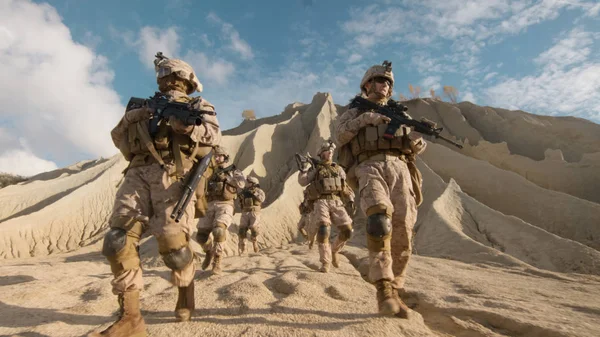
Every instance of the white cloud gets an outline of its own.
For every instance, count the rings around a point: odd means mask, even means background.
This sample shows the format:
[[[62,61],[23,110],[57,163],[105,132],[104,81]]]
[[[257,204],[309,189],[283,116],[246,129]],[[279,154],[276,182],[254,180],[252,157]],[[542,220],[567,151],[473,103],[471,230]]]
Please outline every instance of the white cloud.
[[[190,64],[195,71],[200,80],[209,81],[214,81],[218,84],[225,84],[230,76],[232,75],[235,69],[234,65],[231,63],[221,59],[212,59],[201,52],[190,51],[185,55],[184,60]]]
[[[487,74],[486,74],[483,80],[483,81],[487,81],[493,78],[499,74],[496,72],[492,72]]]
[[[412,63],[420,73],[449,72],[459,72],[468,77],[477,78],[483,71],[480,58],[481,50],[487,45],[499,43],[508,36],[520,33],[530,26],[556,18],[565,10],[576,10],[581,15],[598,15],[597,1],[571,0],[490,0],[486,1],[472,0],[399,0],[393,5],[382,6],[374,4],[349,9],[349,19],[341,24],[341,28],[350,38],[352,42],[362,48],[370,48],[384,44],[399,43],[410,46],[413,54]],[[449,49],[443,44],[451,43]]]
[[[223,36],[230,42],[228,48],[239,54],[243,59],[252,59],[254,56],[251,46],[244,40],[240,36],[238,31],[230,24],[224,21],[213,12],[210,12],[207,16],[208,20],[221,25],[221,29]]]
[[[124,109],[117,94],[110,85],[114,75],[105,57],[96,54],[86,46],[73,42],[69,29],[64,25],[55,9],[47,4],[35,4],[30,1],[1,1],[0,6],[0,37],[0,72],[5,80],[0,85],[0,116],[5,126],[10,126],[10,132],[4,132],[2,138],[10,141],[0,144],[0,165],[11,165],[7,161],[15,157],[15,151],[25,151],[31,155],[21,157],[33,162],[35,157],[56,162],[63,162],[112,155],[117,152],[110,138],[110,131],[118,121]]]
[[[594,41],[592,33],[577,28],[571,31],[570,31],[567,37],[561,40],[551,48],[539,55],[534,61],[536,63],[542,65],[550,70],[558,69],[562,69],[570,65],[579,63],[587,59],[591,52],[591,48],[590,48]]]
[[[167,57],[174,57],[179,54],[180,47],[178,34],[175,27],[170,27],[166,29],[161,29],[156,27],[144,26],[139,33],[139,40],[134,44],[140,48],[136,48],[139,54],[140,60],[146,67],[154,69],[154,61],[156,53],[160,51]]]
[[[441,86],[440,87],[441,76],[429,76],[427,77],[421,81],[421,85],[424,89],[429,90],[429,89],[438,90]]]
[[[594,5],[591,5],[587,8],[589,8],[586,14],[586,16],[593,17],[598,16],[600,12],[600,3],[598,3]]]
[[[425,52],[416,52],[412,55],[410,63],[421,73],[439,73],[444,71],[445,69],[441,62],[437,59]]]
[[[356,53],[352,53],[349,57],[348,59],[348,63],[354,63],[358,62],[362,60],[362,56],[361,55]]]
[[[31,153],[23,150],[10,150],[0,154],[0,172],[24,176],[32,176],[39,173],[54,170],[58,168],[54,162],[42,159]]]
[[[541,67],[537,74],[518,78],[510,78],[492,87],[485,89],[484,93],[491,104],[512,109],[525,109],[529,111],[548,115],[567,114],[577,115],[600,122],[600,63],[588,60],[589,52],[586,50],[590,44],[591,34],[577,28],[569,32],[566,38],[561,39],[553,46],[539,55],[536,61]],[[576,54],[571,53],[571,49],[581,51]]]
[[[476,100],[474,94],[471,92],[465,92],[462,96],[461,102],[462,101],[468,101],[472,103],[476,104]]]
[[[204,33],[200,35],[200,39],[204,44],[204,45],[208,47],[212,47],[214,44],[209,38],[207,34]]]

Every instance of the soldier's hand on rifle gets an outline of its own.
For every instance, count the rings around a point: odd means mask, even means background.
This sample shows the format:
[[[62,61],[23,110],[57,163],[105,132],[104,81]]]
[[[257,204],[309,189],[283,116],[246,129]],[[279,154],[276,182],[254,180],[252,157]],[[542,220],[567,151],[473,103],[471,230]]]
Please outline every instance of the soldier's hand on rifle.
[[[364,122],[364,126],[369,125],[377,126],[378,125],[386,123],[388,123],[392,120],[390,118],[378,113],[374,112],[366,112],[361,115],[361,117]]]
[[[129,110],[126,112],[124,118],[127,123],[130,124],[136,123],[141,121],[146,120],[151,118],[154,112],[154,110],[150,108],[146,107],[140,107],[142,108],[137,108]]]

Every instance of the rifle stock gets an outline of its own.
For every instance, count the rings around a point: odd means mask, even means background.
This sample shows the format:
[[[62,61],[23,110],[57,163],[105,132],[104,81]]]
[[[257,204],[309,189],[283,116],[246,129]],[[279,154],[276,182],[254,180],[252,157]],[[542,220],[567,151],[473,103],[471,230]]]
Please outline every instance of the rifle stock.
[[[197,188],[200,180],[202,176],[207,169],[213,155],[213,151],[212,150],[198,162],[190,173],[188,179],[183,188],[183,193],[181,197],[178,201],[175,207],[170,216],[170,218],[176,220],[174,221],[178,223],[183,215]]]

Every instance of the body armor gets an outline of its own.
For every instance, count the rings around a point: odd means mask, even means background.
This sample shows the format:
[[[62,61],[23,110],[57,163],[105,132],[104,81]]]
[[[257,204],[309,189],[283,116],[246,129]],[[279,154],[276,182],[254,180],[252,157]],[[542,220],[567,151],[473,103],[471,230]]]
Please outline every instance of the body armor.
[[[255,197],[253,192],[258,187],[251,187],[243,190],[240,194],[240,201],[241,207],[244,212],[259,211],[261,210],[261,202]]]
[[[207,192],[207,197],[208,201],[227,201],[236,199],[236,194],[237,188],[227,183],[227,178],[232,175],[232,173],[235,169],[234,164],[226,168],[218,168],[208,181]]]
[[[339,172],[342,168],[335,163],[327,164],[329,163],[318,163],[315,168],[317,172],[314,180],[307,188],[307,196],[309,200],[324,199],[334,199],[339,198],[340,192],[342,192],[344,188],[345,182],[340,176]]]

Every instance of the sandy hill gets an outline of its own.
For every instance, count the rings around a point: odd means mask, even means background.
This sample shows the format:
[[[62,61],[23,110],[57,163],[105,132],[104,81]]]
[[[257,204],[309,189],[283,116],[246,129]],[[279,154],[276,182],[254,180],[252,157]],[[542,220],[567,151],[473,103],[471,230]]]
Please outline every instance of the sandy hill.
[[[318,273],[318,253],[301,244],[296,232],[302,190],[298,184],[293,153],[315,152],[322,141],[331,137],[334,122],[343,107],[335,104],[328,93],[317,93],[310,104],[290,103],[280,115],[244,122],[236,128],[225,131],[224,144],[235,155],[234,163],[248,175],[256,176],[267,193],[263,234],[260,238],[261,253],[243,257],[233,256],[237,246],[237,224],[230,228],[223,275],[215,276],[199,271],[196,277],[198,315],[189,323],[177,324],[172,315],[177,292],[168,285],[168,271],[157,254],[155,239],[146,237],[141,246],[146,286],[141,298],[150,336],[600,336],[600,174],[600,126],[582,119],[540,116],[465,103],[453,104],[426,99],[407,101],[412,117],[427,117],[445,127],[444,135],[466,144],[462,151],[433,140],[418,163],[424,177],[424,197],[415,231],[415,256],[410,265],[409,277],[403,298],[415,309],[408,321],[376,316],[375,288],[363,280],[367,268],[363,214],[355,216],[355,235],[344,253],[342,267],[326,275]],[[117,186],[126,163],[119,155],[41,174],[27,181],[0,190],[0,336],[80,336],[113,320],[116,301],[110,290],[111,271],[99,251]]]

